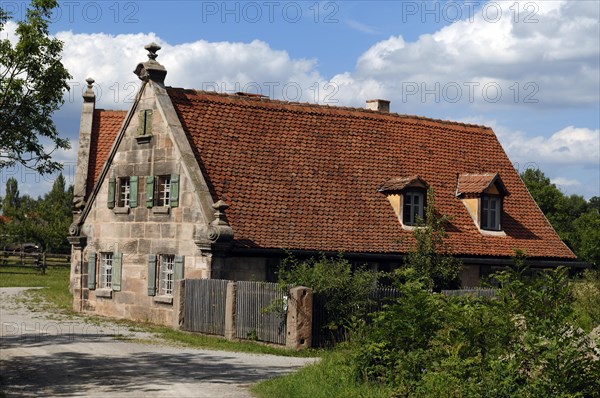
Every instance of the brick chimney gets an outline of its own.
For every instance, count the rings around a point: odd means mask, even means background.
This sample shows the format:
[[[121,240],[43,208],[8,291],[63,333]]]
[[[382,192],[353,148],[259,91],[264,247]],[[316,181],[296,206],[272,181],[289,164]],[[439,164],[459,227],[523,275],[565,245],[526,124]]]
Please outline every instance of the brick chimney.
[[[374,99],[372,100],[367,100],[366,103],[366,109],[376,111],[383,113],[389,113],[390,109],[390,101],[386,100],[378,99]]]

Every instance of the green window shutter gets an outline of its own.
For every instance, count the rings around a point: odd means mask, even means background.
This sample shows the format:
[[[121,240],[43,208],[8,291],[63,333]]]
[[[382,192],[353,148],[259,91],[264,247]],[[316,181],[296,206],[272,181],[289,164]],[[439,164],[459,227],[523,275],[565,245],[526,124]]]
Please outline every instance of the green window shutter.
[[[109,209],[113,209],[115,206],[115,198],[116,180],[114,177],[110,177],[109,180],[108,192],[107,205]]]
[[[154,199],[154,177],[152,176],[147,176],[146,179],[146,207],[150,208],[153,207]]]
[[[139,123],[138,124],[137,134],[140,135],[144,135],[145,123],[145,111],[141,110],[138,114]]]
[[[172,174],[171,177],[171,181],[170,202],[170,206],[173,207],[178,207],[179,199],[179,175],[177,174]]]
[[[184,279],[184,263],[185,257],[183,256],[175,256],[174,269],[174,280],[180,280]]]
[[[155,296],[156,292],[156,254],[149,254],[148,257],[148,296]]]
[[[96,253],[89,253],[88,258],[88,270],[87,285],[88,289],[94,290],[96,286]]]
[[[138,176],[134,176],[130,177],[130,196],[129,205],[132,209],[138,206]]]
[[[144,110],[140,111],[138,117],[139,117],[139,121],[137,133],[141,136],[146,135],[151,135],[152,131],[152,115],[153,111],[150,109],[148,110]]]
[[[112,291],[121,291],[122,268],[122,253],[114,253],[113,259],[112,276]]]
[[[153,111],[151,109],[145,111],[145,117],[144,134],[147,135],[151,135],[152,133],[152,115]]]

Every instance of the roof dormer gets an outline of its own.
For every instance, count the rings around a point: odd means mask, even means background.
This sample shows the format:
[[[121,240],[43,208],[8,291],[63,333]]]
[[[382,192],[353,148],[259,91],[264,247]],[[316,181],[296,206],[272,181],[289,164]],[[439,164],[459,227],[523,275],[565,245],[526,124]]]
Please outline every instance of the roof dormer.
[[[423,220],[425,217],[425,212],[428,184],[417,175],[412,176],[392,178],[384,183],[377,191],[385,194],[403,227],[410,229],[417,225],[419,219]]]
[[[508,196],[509,194],[498,173],[482,173],[480,174],[464,174],[458,175],[457,182],[456,196],[462,201],[480,231],[485,234],[499,235],[504,236],[504,232],[502,231],[503,207],[504,197]]]

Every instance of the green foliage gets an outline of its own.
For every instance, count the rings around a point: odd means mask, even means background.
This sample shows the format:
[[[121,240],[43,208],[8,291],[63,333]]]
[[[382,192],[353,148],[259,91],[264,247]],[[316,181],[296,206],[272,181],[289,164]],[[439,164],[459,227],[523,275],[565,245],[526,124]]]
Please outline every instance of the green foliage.
[[[328,328],[333,331],[337,330],[346,326],[356,317],[364,316],[369,304],[368,294],[377,286],[377,273],[365,268],[353,269],[350,263],[341,254],[336,258],[329,258],[322,254],[317,258],[311,258],[305,261],[301,261],[290,255],[283,262],[278,272],[279,282],[284,289],[290,286],[303,286],[313,288],[313,293],[322,297],[324,301]]]
[[[501,284],[497,298],[447,297],[428,292],[419,275],[413,270],[405,271],[399,288],[403,294],[396,302],[374,317],[372,325],[365,325],[363,332],[353,343],[352,368],[358,380],[381,383],[393,388],[396,396],[417,397],[598,397],[600,390],[600,362],[598,345],[573,324],[573,296],[566,269],[560,269],[529,277],[522,253],[516,253],[514,269],[499,273],[496,278]]]
[[[451,250],[445,242],[446,235],[445,228],[445,224],[449,221],[448,217],[438,213],[435,208],[435,197],[433,189],[429,189],[427,195],[427,202],[425,220],[418,220],[417,226],[412,233],[416,242],[413,250],[409,252],[405,263],[405,267],[414,269],[419,274],[426,278],[427,282],[428,288],[438,291],[445,289],[454,289],[460,287],[460,281],[459,274],[462,267],[461,261],[451,255]]]
[[[387,398],[392,396],[393,391],[389,388],[377,384],[357,383],[352,376],[351,369],[347,362],[347,353],[343,348],[336,351],[322,353],[322,359],[317,363],[306,366],[298,371],[285,376],[271,379],[257,384],[251,387],[251,391],[259,397],[266,398],[303,398],[307,397],[316,398]]]
[[[583,197],[576,195],[565,196],[539,169],[528,169],[521,174],[522,179],[534,199],[553,227],[566,244],[574,251],[581,260],[600,266],[600,198],[594,197],[587,203]]]
[[[579,326],[589,331],[600,326],[600,270],[586,270],[581,281],[577,281],[574,285],[573,292],[575,300],[573,309]]]
[[[69,141],[60,137],[50,116],[64,103],[63,91],[69,89],[68,81],[71,77],[61,62],[62,41],[49,36],[48,27],[52,11],[58,4],[56,0],[32,0],[29,4],[25,19],[17,22],[16,34],[19,40],[13,45],[8,38],[0,39],[0,146],[3,150],[0,154],[0,168],[21,164],[31,168],[41,173],[49,173],[62,168],[62,164],[51,159],[52,152],[57,149],[69,149]],[[12,17],[0,8],[0,34],[4,31],[6,22]],[[49,140],[54,148],[44,148]]]
[[[19,196],[18,183],[13,177],[7,181],[7,194],[2,202],[2,211],[10,219],[6,224],[0,225],[0,232],[4,245],[9,244],[29,242],[39,243],[44,251],[51,252],[66,252],[70,249],[67,239],[69,226],[72,221],[71,207],[73,190],[72,186],[67,188],[64,177],[60,173],[49,192],[43,197],[36,200],[28,196]]]

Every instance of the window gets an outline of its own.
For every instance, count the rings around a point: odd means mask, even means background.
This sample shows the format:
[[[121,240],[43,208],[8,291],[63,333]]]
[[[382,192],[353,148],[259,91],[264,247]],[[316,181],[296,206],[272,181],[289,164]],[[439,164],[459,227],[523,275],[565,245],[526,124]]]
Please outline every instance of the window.
[[[152,110],[148,109],[149,110],[143,110],[139,112],[139,116],[138,135],[143,136],[147,135],[151,135],[152,129]]]
[[[150,254],[148,257],[148,296],[156,296],[155,301],[166,303],[172,302],[172,296],[175,285],[175,281],[180,280],[184,278],[184,257],[168,254]]]
[[[99,287],[108,289],[112,288],[113,270],[113,253],[102,253],[100,258],[101,262],[100,267],[100,280]]]
[[[175,255],[161,255],[159,258],[159,295],[173,295],[173,290],[174,273]]]
[[[424,219],[425,195],[424,191],[409,190],[403,193],[403,225],[416,225],[419,218]]]
[[[117,206],[121,207],[125,207],[129,206],[130,202],[130,195],[131,191],[130,180],[127,176],[126,178],[119,178],[118,191],[118,199]]]
[[[178,207],[179,201],[179,174],[170,174],[172,175],[150,176],[146,177],[146,206],[149,208],[156,206],[157,207]]]
[[[481,196],[481,213],[480,215],[481,229],[498,231],[501,230],[501,222],[500,222],[502,207],[502,198],[499,196]]]
[[[107,202],[108,208],[112,209],[116,212],[122,212],[123,208],[129,207],[133,208],[137,207],[138,203],[137,197],[138,195],[138,176],[131,176],[129,177],[120,177],[117,179],[113,177],[109,178],[108,194],[108,198]],[[117,208],[115,210],[115,203]]]
[[[156,178],[156,183],[155,206],[170,206],[171,186],[171,180],[170,176],[160,176]]]
[[[99,270],[96,263],[97,257],[95,251],[88,254],[87,285],[88,289],[92,290],[96,289],[96,281],[99,281],[98,288],[113,291],[120,291],[121,287],[122,253],[104,252],[100,253],[99,258]],[[100,293],[104,290],[99,290],[96,295],[98,297],[113,297],[109,292]]]

